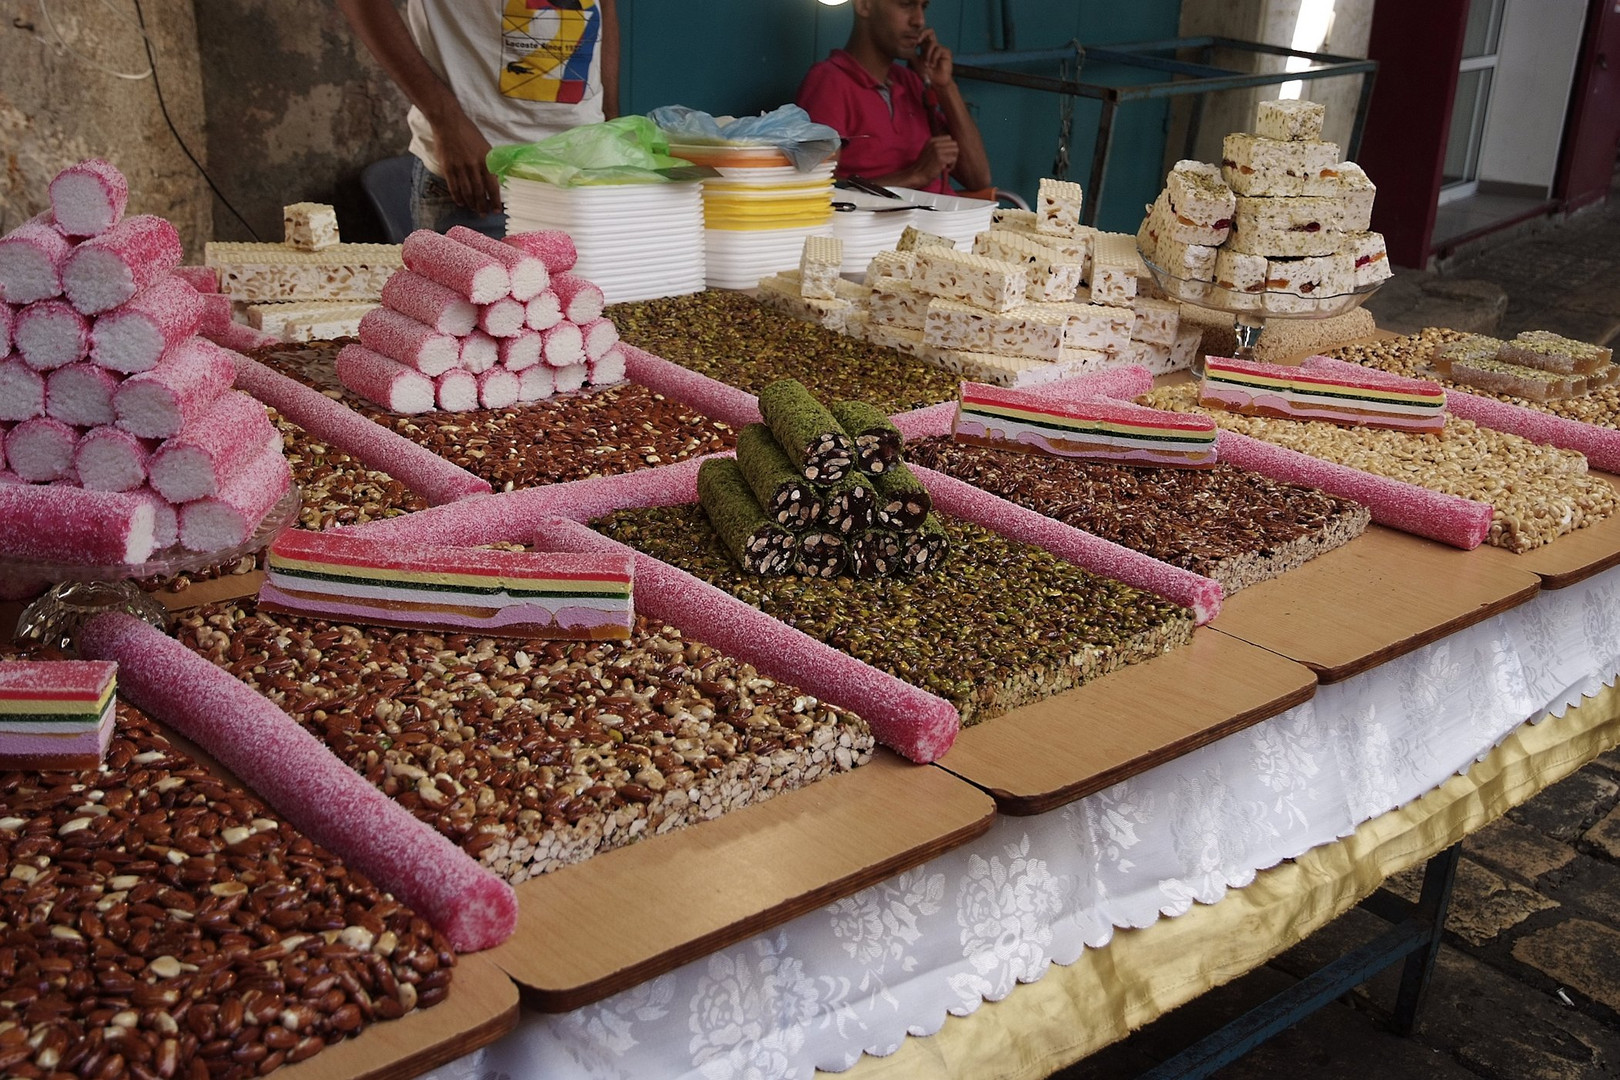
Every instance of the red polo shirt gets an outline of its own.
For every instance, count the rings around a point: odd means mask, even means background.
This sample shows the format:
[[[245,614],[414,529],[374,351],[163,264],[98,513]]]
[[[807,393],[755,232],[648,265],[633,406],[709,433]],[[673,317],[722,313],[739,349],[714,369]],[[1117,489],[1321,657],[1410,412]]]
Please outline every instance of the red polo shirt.
[[[836,171],[839,176],[877,177],[912,166],[933,133],[929,112],[934,112],[941,131],[945,130],[942,117],[925,102],[925,87],[920,77],[906,65],[894,62],[889,69],[890,102],[885,101],[878,82],[846,51],[839,48],[809,70],[797,93],[796,102],[816,121],[836,129],[848,142],[841,152]],[[952,190],[944,174],[922,189],[947,194]]]

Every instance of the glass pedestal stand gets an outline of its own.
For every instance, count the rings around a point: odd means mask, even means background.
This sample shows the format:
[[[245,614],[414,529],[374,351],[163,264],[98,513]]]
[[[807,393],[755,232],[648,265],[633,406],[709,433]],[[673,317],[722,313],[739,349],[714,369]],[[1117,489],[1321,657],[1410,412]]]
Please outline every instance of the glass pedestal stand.
[[[252,535],[242,544],[212,552],[198,552],[172,547],[139,564],[93,565],[0,556],[0,585],[13,592],[52,583],[50,588],[25,608],[16,627],[16,639],[72,650],[80,628],[91,618],[109,612],[127,612],[163,630],[167,627],[168,610],[136,583],[142,579],[167,576],[232,562],[260,551],[297,518],[301,505],[301,492],[296,485],[271,508]]]

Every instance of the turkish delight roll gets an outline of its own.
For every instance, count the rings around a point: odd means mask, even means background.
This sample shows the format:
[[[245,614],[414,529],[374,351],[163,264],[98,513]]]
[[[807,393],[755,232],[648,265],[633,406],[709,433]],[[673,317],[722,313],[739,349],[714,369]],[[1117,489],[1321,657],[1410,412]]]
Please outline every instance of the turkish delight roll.
[[[130,377],[119,384],[113,395],[113,404],[118,426],[138,436],[152,438],[167,438],[180,432],[187,422],[202,415],[216,399],[230,389],[235,377],[235,353],[202,338],[194,338],[167,354],[154,369]]]
[[[0,295],[8,304],[21,305],[60,296],[62,291],[61,268],[73,248],[72,243],[42,217],[32,219],[0,238]]]
[[[525,309],[525,324],[531,330],[544,331],[560,323],[563,318],[561,302],[553,290],[546,289],[528,302]]]
[[[459,366],[469,372],[476,375],[493,367],[500,362],[501,353],[500,340],[494,338],[480,330],[475,329],[468,335],[459,339]]]
[[[280,436],[261,403],[245,393],[232,390],[220,396],[210,407],[154,452],[147,466],[150,485],[169,502],[178,504],[216,494],[234,474],[258,456],[265,446],[274,443],[279,451]]]
[[[874,507],[874,522],[876,526],[900,532],[909,532],[920,528],[932,510],[932,501],[927,489],[903,461],[897,461],[892,468],[874,478],[873,482],[878,497]]]
[[[1078,183],[1042,177],[1039,182],[1037,204],[1037,228],[1039,232],[1071,237],[1079,227],[1083,202],[1083,191]]]
[[[467,370],[458,368],[442,373],[434,379],[435,399],[439,410],[450,412],[465,412],[477,409],[479,402],[477,377]]]
[[[13,347],[13,333],[16,311],[11,305],[4,302],[2,293],[0,296],[0,360],[11,354]]]
[[[855,451],[848,437],[829,411],[796,379],[780,379],[766,386],[758,395],[759,410],[765,422],[772,430],[789,459],[807,480],[828,483],[841,479],[854,465]]]
[[[502,367],[494,367],[476,376],[478,391],[478,402],[483,409],[506,409],[517,403],[520,391],[520,385],[516,374]]]
[[[97,317],[90,331],[90,358],[99,365],[114,371],[130,374],[148,370],[155,366],[166,352],[192,336],[201,324],[204,302],[196,290],[183,279],[171,273],[118,307]]]
[[[601,316],[605,306],[604,295],[599,287],[579,275],[564,272],[554,276],[551,287],[557,296],[564,317],[575,324],[583,325]]]
[[[768,519],[755,498],[736,461],[728,458],[710,458],[701,463],[697,479],[699,499],[716,532],[740,567],[748,573],[767,575],[784,573],[792,567],[795,544],[793,535]]]
[[[37,418],[17,423],[5,435],[5,457],[10,470],[23,480],[30,483],[46,483],[73,478],[73,456],[79,437],[75,426],[50,418]]]
[[[526,329],[516,336],[499,340],[497,347],[499,364],[510,372],[517,373],[540,363],[543,343],[541,335],[535,331]]]
[[[458,225],[447,230],[448,237],[495,259],[506,267],[510,280],[510,296],[517,302],[526,303],[548,287],[551,275],[543,260],[517,246],[494,239],[467,227]]]
[[[478,307],[456,291],[402,267],[390,277],[382,289],[381,298],[383,305],[430,327],[436,332],[460,338],[471,332],[478,323]]]
[[[220,279],[217,269],[210,266],[183,265],[172,269],[171,275],[184,281],[201,294],[217,294],[220,289]]]
[[[798,532],[809,528],[821,513],[821,487],[807,482],[786,456],[767,425],[753,422],[742,427],[737,436],[736,460],[756,499],[768,517],[788,530]]]
[[[163,498],[154,490],[148,486],[143,486],[124,493],[139,499],[151,508],[153,515],[153,540],[155,552],[162,552],[174,547],[179,543],[178,511],[176,507]]]
[[[1499,356],[1502,361],[1551,372],[1590,374],[1612,360],[1612,350],[1603,346],[1594,345],[1561,336],[1551,332],[1538,330],[1522,332],[1502,345]]]
[[[289,465],[277,445],[265,445],[257,455],[224,482],[213,495],[186,503],[179,508],[180,543],[190,551],[213,551],[240,545],[252,535],[269,511],[290,490],[291,478]]]
[[[586,359],[583,335],[578,325],[570,321],[563,321],[541,332],[543,343],[542,355],[546,363],[556,368],[562,368],[583,363]]]
[[[577,251],[570,234],[560,230],[540,230],[506,235],[505,242],[541,260],[549,273],[553,275],[570,270],[577,262]]]
[[[856,462],[861,471],[871,475],[879,475],[900,460],[904,441],[900,431],[882,411],[864,401],[838,401],[833,404],[829,411],[853,442],[856,454]]]
[[[580,325],[584,351],[587,359],[591,361],[598,360],[617,344],[620,338],[617,328],[611,320],[600,317]]]
[[[342,385],[391,412],[409,414],[431,411],[435,405],[434,382],[420,372],[357,344],[350,344],[341,349],[336,361],[336,370]]]
[[[125,219],[104,233],[80,244],[62,261],[62,290],[76,309],[88,315],[109,311],[130,300],[140,291],[153,285],[181,263],[184,252],[178,233],[170,222],[154,215],[137,215]]]
[[[93,237],[105,232],[120,222],[128,201],[129,190],[127,180],[117,168],[103,159],[91,158],[63,170],[50,182],[49,189],[53,220],[57,228],[66,235],[80,237]]]
[[[859,535],[851,538],[848,543],[850,573],[859,578],[878,578],[898,575],[901,571],[903,558],[903,546],[898,534],[886,528],[875,527]]]
[[[877,492],[872,480],[862,473],[854,470],[835,483],[823,486],[819,496],[823,508],[815,525],[824,532],[845,537],[857,535],[872,526],[877,502]]]
[[[553,369],[546,365],[541,364],[524,368],[518,373],[519,387],[519,395],[518,400],[520,404],[527,404],[546,399],[552,396],[555,391],[555,382]]]
[[[48,371],[84,359],[89,350],[90,324],[84,316],[63,300],[50,299],[30,304],[18,311],[13,328],[14,347],[25,362],[38,371]]]
[[[120,492],[138,489],[146,482],[149,457],[158,444],[155,440],[142,439],[112,426],[100,426],[92,429],[81,437],[74,450],[74,469],[81,487],[92,490]]]
[[[625,381],[627,369],[627,356],[622,346],[614,346],[599,358],[588,361],[588,382],[596,386],[611,385]]]
[[[142,499],[129,494],[92,491],[64,485],[0,484],[0,554],[60,562],[110,565],[142,563],[150,557],[154,549],[152,508]]]
[[[84,360],[58,368],[46,377],[46,414],[69,424],[84,427],[113,424],[116,418],[112,399],[119,380],[114,373]]]
[[[589,378],[589,369],[586,363],[581,362],[553,369],[553,377],[555,389],[559,393],[568,393],[579,390],[586,384]]]
[[[417,230],[406,237],[401,250],[401,256],[407,268],[454,291],[460,296],[476,304],[488,304],[509,295],[511,290],[510,276],[505,266],[494,258],[446,236],[429,230]]]
[[[1326,109],[1319,103],[1296,99],[1260,101],[1257,112],[1256,133],[1263,138],[1286,141],[1316,141],[1320,139]]]
[[[321,251],[335,246],[341,241],[334,207],[328,204],[309,202],[301,202],[283,206],[284,243],[291,248],[302,251]]]
[[[0,661],[0,770],[91,770],[99,768],[115,727],[115,693],[117,664],[104,661],[64,660],[30,661]]]
[[[16,357],[0,360],[0,422],[13,422],[26,420],[45,415],[45,376]]]
[[[437,332],[432,327],[385,307],[379,307],[367,313],[360,322],[359,339],[365,347],[430,377],[436,376],[457,366],[460,360],[460,343],[454,338]]]
[[[793,572],[803,577],[829,579],[844,574],[850,564],[850,553],[849,540],[837,534],[831,533],[812,532],[799,538],[794,554]]]
[[[507,297],[479,307],[478,328],[495,339],[514,337],[525,328],[526,306],[513,298]]]
[[[920,527],[914,531],[899,535],[901,572],[917,572],[931,568],[943,560],[949,550],[949,540],[947,532],[937,514],[930,513]]]

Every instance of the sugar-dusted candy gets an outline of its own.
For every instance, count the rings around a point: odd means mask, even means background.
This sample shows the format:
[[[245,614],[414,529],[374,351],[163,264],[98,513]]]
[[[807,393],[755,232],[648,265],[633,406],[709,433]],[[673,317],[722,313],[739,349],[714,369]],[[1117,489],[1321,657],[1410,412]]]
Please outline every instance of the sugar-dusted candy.
[[[268,444],[261,448],[258,454],[235,472],[227,477],[212,495],[188,502],[179,507],[180,543],[190,551],[211,551],[238,546],[252,535],[269,511],[289,490],[291,483],[290,468],[278,445]]]
[[[542,332],[542,353],[544,361],[553,367],[560,368],[583,363],[586,358],[583,335],[579,326],[571,321],[563,321]]]
[[[436,376],[457,366],[460,361],[460,343],[454,338],[438,332],[428,325],[385,307],[380,307],[368,313],[360,322],[359,342],[367,348],[430,377]]]
[[[577,262],[577,250],[569,234],[560,230],[541,230],[507,235],[504,241],[541,260],[549,273],[553,275],[570,270]]]
[[[553,369],[553,377],[555,389],[559,393],[566,393],[578,390],[584,386],[589,378],[589,367],[584,361],[562,367]]]
[[[73,455],[80,435],[74,426],[52,418],[36,418],[15,424],[5,435],[5,456],[9,470],[28,483],[46,483],[73,478]]]
[[[336,370],[342,385],[393,413],[412,414],[430,411],[435,407],[435,391],[433,381],[421,372],[357,344],[349,344],[341,350],[336,361]],[[383,461],[371,461],[372,468],[384,468]]]
[[[523,405],[550,398],[555,392],[554,370],[543,363],[524,368],[518,372],[519,389],[518,402]]]
[[[89,350],[90,324],[86,318],[63,300],[49,299],[27,305],[17,312],[13,328],[14,349],[30,367],[43,372],[84,359]]]
[[[221,395],[205,413],[195,418],[153,453],[147,465],[150,486],[171,503],[182,503],[216,494],[228,479],[255,458],[268,444],[280,449],[280,435],[268,418],[264,405],[247,394],[233,390]]]
[[[118,307],[97,317],[90,331],[90,358],[97,364],[110,370],[130,374],[148,370],[156,365],[165,353],[193,335],[201,324],[205,302],[196,290],[182,278],[171,273]]]
[[[598,358],[588,361],[588,382],[594,386],[602,386],[613,385],[626,380],[626,355],[622,346],[616,345]]]
[[[581,325],[580,330],[582,336],[585,355],[588,360],[595,361],[604,355],[620,341],[619,333],[615,325],[611,320],[599,317]]]
[[[155,552],[163,552],[178,546],[179,538],[178,513],[177,508],[148,486],[143,486],[124,493],[139,499],[148,505],[153,511],[153,535]]]
[[[1522,406],[1455,390],[1447,390],[1447,406],[1452,414],[1484,426],[1518,435],[1533,441],[1579,452],[1585,456],[1592,467],[1611,473],[1620,473],[1620,432],[1572,420]]]
[[[446,236],[429,230],[417,230],[405,238],[401,253],[405,265],[414,272],[437,282],[476,304],[488,304],[511,294],[510,276],[505,266],[492,257]]]
[[[459,366],[470,373],[477,374],[487,370],[500,362],[501,352],[500,341],[480,330],[475,329],[467,335],[459,339]]]
[[[671,399],[681,402],[708,416],[738,427],[761,419],[755,397],[735,387],[684,367],[630,345],[621,343],[620,347],[625,357],[627,378]]]
[[[45,416],[45,376],[30,367],[19,356],[0,360],[0,422],[14,422]]]
[[[115,726],[117,665],[103,660],[0,660],[0,770],[93,770],[100,766]]]
[[[506,267],[510,281],[510,296],[517,302],[526,303],[546,289],[550,282],[550,272],[543,259],[524,250],[519,246],[494,239],[467,227],[458,225],[447,230],[448,237],[494,258]]]
[[[172,269],[171,275],[177,277],[193,287],[199,294],[211,294],[220,292],[220,280],[218,270],[212,266],[184,265]]]
[[[64,293],[76,309],[88,315],[109,311],[133,298],[138,292],[153,285],[181,263],[184,251],[177,231],[168,220],[152,215],[137,215],[125,219],[109,230],[78,245],[62,262],[62,285]]]
[[[25,483],[0,485],[0,554],[41,560],[99,565],[139,564],[149,559],[154,549],[152,508],[143,499],[129,494],[92,491],[72,486]]]
[[[1319,103],[1298,99],[1260,101],[1257,111],[1256,134],[1263,138],[1282,141],[1301,141],[1312,142],[1320,140],[1325,116],[1325,107]]]
[[[197,332],[212,339],[218,333],[228,328],[240,325],[235,322],[235,302],[227,295],[216,293],[198,293],[201,304],[199,323]]]
[[[275,336],[234,321],[209,327],[205,319],[205,324],[199,331],[200,335],[220,346],[238,353],[247,353],[258,349],[275,347],[281,344],[280,339]]]
[[[520,386],[517,375],[503,367],[494,367],[476,376],[478,391],[478,402],[483,409],[505,409],[517,403],[520,391]]]
[[[464,369],[453,369],[437,376],[434,381],[437,408],[442,411],[455,412],[465,412],[477,409],[479,405],[478,377]]]
[[[80,438],[74,450],[73,465],[80,486],[92,490],[122,492],[139,488],[146,482],[148,461],[154,449],[159,445],[156,440],[143,439],[110,425],[93,428]]]
[[[42,215],[27,222],[0,238],[0,300],[18,306],[56,297],[62,294],[61,268],[73,248],[72,243],[51,225]]]
[[[478,322],[478,307],[455,291],[408,269],[401,269],[391,276],[383,288],[381,298],[383,305],[430,327],[437,332],[459,338],[471,332]]]
[[[0,360],[11,354],[13,347],[13,332],[16,309],[0,299]]]
[[[336,246],[340,241],[339,229],[334,207],[328,204],[309,202],[301,202],[283,206],[284,244],[299,251],[320,251]]]
[[[605,306],[604,295],[599,287],[577,274],[564,272],[553,276],[551,287],[557,296],[564,317],[573,323],[582,325],[601,316]]]
[[[554,290],[547,289],[536,296],[527,303],[525,310],[525,325],[530,329],[538,331],[547,330],[561,322],[563,318],[561,302]]]
[[[507,297],[479,307],[478,328],[493,338],[507,338],[515,336],[525,329],[526,306],[514,299]]]
[[[118,384],[118,376],[104,368],[84,360],[55,369],[46,376],[46,415],[81,428],[113,424],[116,418],[111,398]]]
[[[1199,404],[1247,415],[1299,420],[1321,420],[1344,425],[1378,427],[1420,432],[1437,432],[1445,426],[1446,393],[1438,383],[1395,375],[1326,358],[1312,358],[1296,368],[1244,360],[1207,356],[1199,392]]]
[[[516,926],[517,902],[510,887],[339,759],[276,704],[167,635],[130,616],[109,613],[87,623],[80,641],[82,656],[118,661],[122,691],[136,706],[180,731],[237,776],[249,779],[255,791],[295,827],[422,915],[461,952],[488,948],[505,940]]]
[[[92,157],[60,171],[51,182],[48,189],[52,208],[52,218],[57,228],[67,236],[90,237],[102,234],[120,222],[128,202],[129,186],[123,174],[108,161]]]
[[[167,438],[180,432],[187,422],[202,415],[218,397],[230,389],[235,375],[235,354],[207,339],[193,338],[166,354],[159,364],[148,371],[131,376],[120,383],[112,396],[118,426],[138,436],[152,438]]]
[[[520,372],[541,362],[543,340],[540,334],[535,331],[526,329],[521,333],[515,336],[502,339],[498,342],[498,359],[501,366],[514,373]]]

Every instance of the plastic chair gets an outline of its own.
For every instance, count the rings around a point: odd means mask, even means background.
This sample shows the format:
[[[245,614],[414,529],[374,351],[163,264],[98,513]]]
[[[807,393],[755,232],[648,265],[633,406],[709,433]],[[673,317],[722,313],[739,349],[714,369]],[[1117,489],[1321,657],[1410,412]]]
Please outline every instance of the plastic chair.
[[[390,243],[400,244],[412,230],[411,202],[414,156],[405,154],[376,161],[365,167],[360,178],[362,188]]]

